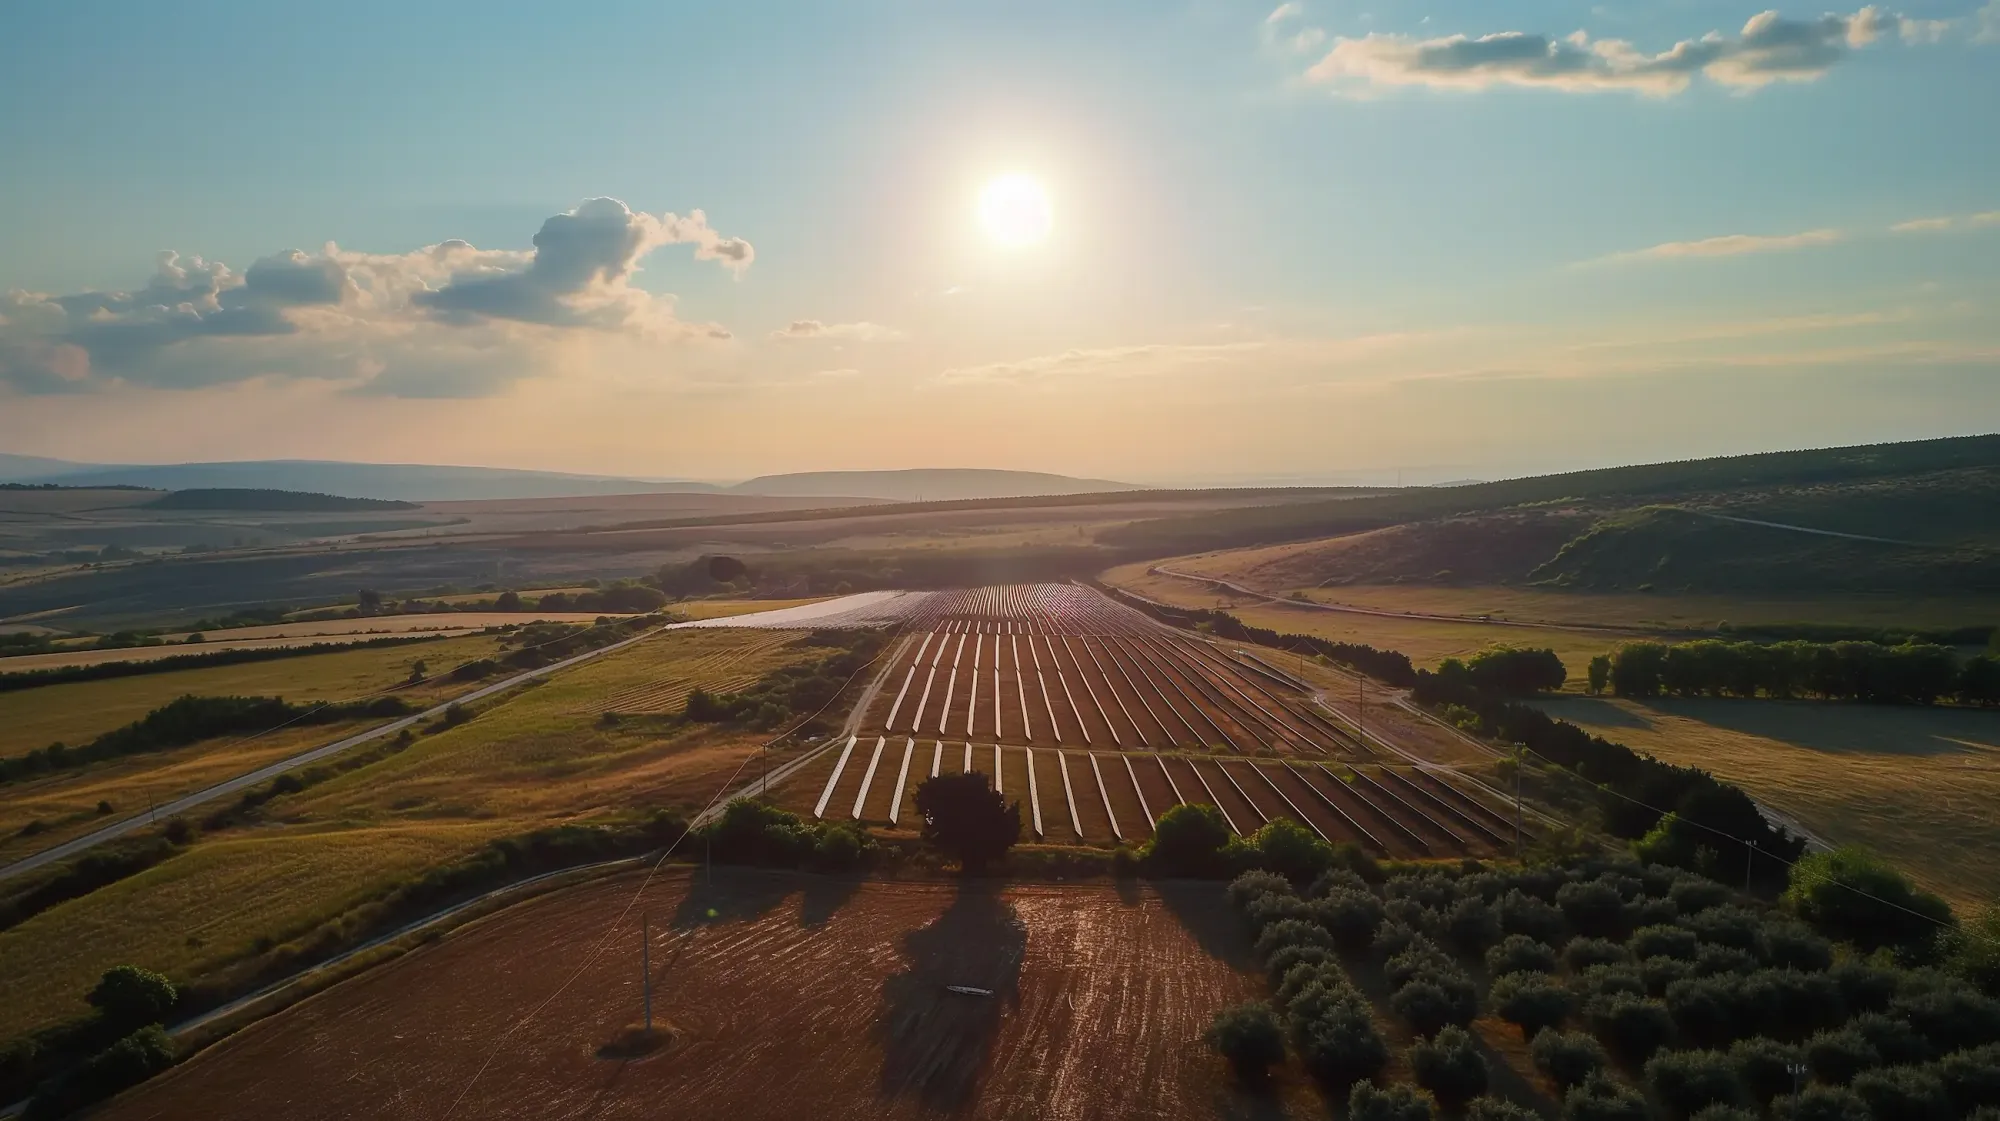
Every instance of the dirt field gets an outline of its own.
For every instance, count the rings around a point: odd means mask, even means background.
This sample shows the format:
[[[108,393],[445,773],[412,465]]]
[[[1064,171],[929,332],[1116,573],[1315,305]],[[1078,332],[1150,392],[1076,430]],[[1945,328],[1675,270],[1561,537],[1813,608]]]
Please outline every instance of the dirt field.
[[[587,612],[527,612],[457,612],[378,616],[354,619],[338,619],[309,622],[299,621],[205,632],[206,643],[201,649],[227,648],[224,644],[246,639],[292,638],[349,635],[383,635],[452,630],[461,631],[538,622],[593,623],[603,615]],[[169,642],[184,640],[187,634],[172,634],[163,636]]]
[[[718,870],[713,888],[693,888],[684,875],[661,879],[635,900],[635,876],[576,889],[520,906],[255,1026],[118,1101],[101,1115],[119,1121],[188,1117],[295,1119],[367,1116],[611,1118],[673,1116],[865,1118],[1203,1118],[1253,1115],[1198,1037],[1214,1010],[1264,992],[1218,886],[1040,888],[846,883],[809,877]],[[655,1015],[672,1030],[671,1047],[638,1060],[599,1056],[639,1014],[640,916],[652,920]],[[1325,1107],[1291,1070],[1262,1115],[1314,1116]],[[949,983],[990,989],[992,999],[948,992]]]
[[[1603,736],[1675,763],[1697,766],[1735,783],[1833,843],[1861,843],[1884,855],[1927,887],[1959,905],[2000,902],[2000,741],[2000,712],[1825,702],[1718,699],[1663,699],[1644,703],[1610,699],[1568,698],[1544,703],[1546,710]]]

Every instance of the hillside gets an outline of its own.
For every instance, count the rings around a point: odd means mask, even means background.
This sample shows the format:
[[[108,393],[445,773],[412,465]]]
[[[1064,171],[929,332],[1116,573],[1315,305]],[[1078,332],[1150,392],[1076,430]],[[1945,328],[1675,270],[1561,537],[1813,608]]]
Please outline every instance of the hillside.
[[[263,489],[191,489],[171,492],[147,504],[147,508],[162,510],[187,510],[304,511],[321,512],[419,509],[418,504],[404,501],[347,497],[322,493]]]
[[[826,471],[760,476],[728,488],[733,493],[779,496],[810,497],[846,496],[911,501],[933,501],[1063,495],[1144,489],[1133,484],[1028,471],[969,469],[911,469],[882,471]]]
[[[527,498],[652,492],[717,491],[713,484],[481,467],[287,460],[141,465],[62,464],[58,461],[34,461],[18,466],[11,462],[25,457],[0,458],[0,480],[44,481],[82,487],[121,485],[173,491],[204,489],[267,489],[403,501],[436,501],[499,498]]]

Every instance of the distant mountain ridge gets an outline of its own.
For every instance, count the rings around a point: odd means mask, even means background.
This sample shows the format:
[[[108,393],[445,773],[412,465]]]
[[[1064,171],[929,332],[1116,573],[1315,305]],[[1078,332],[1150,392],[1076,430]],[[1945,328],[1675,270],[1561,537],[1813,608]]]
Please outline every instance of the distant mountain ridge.
[[[388,501],[437,501],[573,497],[649,493],[731,493],[777,497],[843,497],[913,501],[1043,496],[1144,489],[1132,484],[1025,471],[970,469],[930,469],[810,472],[762,476],[732,486],[696,481],[461,466],[302,460],[273,460],[141,465],[88,464],[49,458],[0,454],[0,482],[58,483],[67,486],[135,486],[168,491],[209,490],[285,491]]]
[[[820,471],[761,476],[727,488],[732,493],[790,497],[850,496],[916,501],[930,501],[1051,496],[1147,489],[1135,484],[1030,471],[961,469],[915,469],[872,471]]]

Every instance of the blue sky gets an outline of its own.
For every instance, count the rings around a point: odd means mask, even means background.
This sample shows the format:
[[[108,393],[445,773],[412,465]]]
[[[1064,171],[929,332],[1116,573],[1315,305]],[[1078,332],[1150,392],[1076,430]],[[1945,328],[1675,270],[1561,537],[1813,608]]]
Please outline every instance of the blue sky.
[[[1963,0],[1829,12],[1715,3],[897,3],[743,5],[15,5],[0,21],[0,450],[106,461],[321,456],[723,477],[824,467],[997,466],[1164,480],[1473,475],[2000,428],[2000,4]],[[1042,183],[1053,219],[1045,242],[996,246],[973,210],[981,185],[1012,171]]]

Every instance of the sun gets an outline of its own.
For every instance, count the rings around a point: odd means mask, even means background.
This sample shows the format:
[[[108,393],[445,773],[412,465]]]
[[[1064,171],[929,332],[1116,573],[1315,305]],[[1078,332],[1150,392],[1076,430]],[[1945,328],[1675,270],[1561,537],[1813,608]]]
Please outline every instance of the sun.
[[[980,224],[989,239],[998,246],[1009,249],[1024,248],[1046,240],[1052,226],[1052,212],[1048,194],[1039,181],[1028,174],[1012,173],[992,180],[980,191],[977,209]]]

